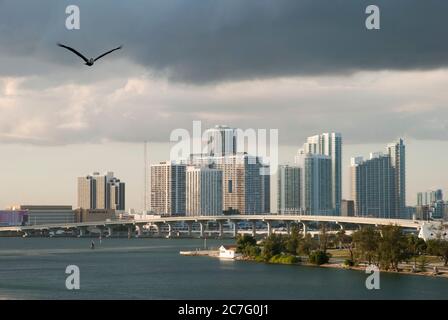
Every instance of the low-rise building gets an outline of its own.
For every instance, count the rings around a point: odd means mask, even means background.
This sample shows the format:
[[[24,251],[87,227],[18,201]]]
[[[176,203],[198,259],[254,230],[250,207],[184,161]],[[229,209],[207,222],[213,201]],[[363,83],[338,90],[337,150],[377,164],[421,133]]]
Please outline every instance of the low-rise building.
[[[0,227],[22,226],[26,224],[28,220],[28,212],[25,210],[0,210]]]
[[[111,219],[111,220],[116,218],[116,211],[112,209],[83,209],[79,208],[75,210],[75,211],[76,222],[80,223],[83,222],[89,222],[106,221],[107,219]]]
[[[14,210],[26,211],[28,216],[27,223],[29,225],[41,225],[54,224],[71,223],[75,222],[75,217],[74,212],[71,205],[20,205],[18,206],[13,206],[9,209]]]
[[[228,259],[234,259],[241,255],[238,253],[236,253],[236,246],[225,245],[221,245],[221,246],[219,249],[219,258]]]

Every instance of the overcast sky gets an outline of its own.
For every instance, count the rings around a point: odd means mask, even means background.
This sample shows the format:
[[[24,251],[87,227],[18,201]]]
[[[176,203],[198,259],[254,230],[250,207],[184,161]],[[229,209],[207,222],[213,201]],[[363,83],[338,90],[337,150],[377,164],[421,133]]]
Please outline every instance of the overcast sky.
[[[203,127],[221,124],[244,128],[278,128],[282,159],[288,162],[307,136],[326,131],[340,131],[344,140],[344,197],[348,196],[348,157],[384,149],[386,143],[403,136],[408,143],[408,202],[412,205],[417,190],[439,187],[448,192],[447,171],[444,164],[448,158],[448,47],[446,21],[448,2],[434,0],[354,1],[340,0],[200,0],[120,1],[0,0],[0,166],[4,182],[0,191],[0,208],[12,203],[76,203],[75,177],[93,171],[111,170],[128,180],[128,207],[141,208],[142,189],[140,141],[149,140],[154,146],[151,161],[169,158],[169,134],[176,128],[191,129],[193,120],[203,120]],[[122,44],[122,49],[100,60],[90,69],[76,55],[56,46],[57,41],[72,46],[90,58]],[[370,4],[377,4],[381,11],[381,30],[365,29],[365,8]],[[65,8],[71,4],[79,5],[81,13],[81,30],[67,30]]]

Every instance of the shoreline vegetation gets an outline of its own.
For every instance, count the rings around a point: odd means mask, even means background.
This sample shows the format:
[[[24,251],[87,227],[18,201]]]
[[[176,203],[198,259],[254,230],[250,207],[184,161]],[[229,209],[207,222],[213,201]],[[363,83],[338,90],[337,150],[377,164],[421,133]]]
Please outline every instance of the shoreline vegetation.
[[[321,224],[318,238],[312,238],[310,234],[303,235],[297,227],[293,226],[290,235],[272,234],[265,239],[260,241],[249,235],[239,235],[236,242],[237,246],[236,252],[240,254],[237,260],[261,262],[265,263],[310,266],[365,271],[368,265],[375,265],[382,272],[442,277],[448,279],[448,241],[439,239],[425,241],[413,234],[403,234],[401,228],[393,225],[377,227],[368,226],[356,231],[351,235],[347,235],[343,229],[336,234],[329,234],[325,224]]]

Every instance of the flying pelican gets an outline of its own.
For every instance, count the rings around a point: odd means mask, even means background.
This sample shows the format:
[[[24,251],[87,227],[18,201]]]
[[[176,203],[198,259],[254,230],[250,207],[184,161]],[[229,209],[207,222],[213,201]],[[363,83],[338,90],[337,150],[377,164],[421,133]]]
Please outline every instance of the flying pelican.
[[[95,58],[91,58],[89,59],[76,50],[68,46],[58,43],[58,47],[59,46],[68,50],[74,53],[84,60],[85,61],[85,65],[89,66],[93,66],[94,64],[94,62],[108,54],[113,52],[122,48],[122,46],[120,46],[104,53],[99,56]]]

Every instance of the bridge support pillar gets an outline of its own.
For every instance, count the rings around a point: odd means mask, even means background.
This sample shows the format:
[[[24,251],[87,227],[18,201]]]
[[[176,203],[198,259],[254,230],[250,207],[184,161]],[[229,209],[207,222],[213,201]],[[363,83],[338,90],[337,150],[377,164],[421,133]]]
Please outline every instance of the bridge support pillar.
[[[307,227],[306,223],[303,222],[299,222],[302,224],[303,230],[303,236],[305,237],[307,233]]]
[[[290,221],[285,221],[287,234],[290,235],[291,233],[291,225]]]
[[[205,233],[205,223],[201,221],[199,222],[200,228],[200,238],[203,238]]]
[[[267,224],[267,234],[269,237],[272,233],[272,222],[268,221],[266,222]]]
[[[233,232],[233,238],[236,238],[238,233],[238,226],[237,221],[234,221],[233,224],[234,225]]]
[[[223,223],[222,221],[218,221],[219,236],[221,239],[224,235],[223,230]]]
[[[78,237],[84,237],[86,232],[86,228],[82,227],[80,227],[79,230]]]
[[[136,229],[137,233],[136,237],[141,237],[143,234],[144,229],[143,226],[145,225],[141,224],[138,224],[140,225],[136,225]]]
[[[101,238],[104,232],[104,230],[102,226],[95,226],[95,228],[99,230],[99,238]]]
[[[161,223],[157,223],[153,224],[155,225],[157,229],[157,233],[154,235],[157,237],[161,237]]]
[[[256,237],[256,221],[252,221],[252,236],[255,237]]]
[[[345,230],[343,224],[342,224],[338,222],[336,222],[336,226],[337,224],[340,228],[340,230]]]
[[[172,236],[172,234],[173,228],[171,223],[167,223],[168,227],[168,236],[166,237],[171,238]]]
[[[108,229],[108,237],[112,237],[113,232],[113,228],[109,226]]]
[[[187,226],[188,233],[188,237],[192,237],[192,223],[190,222],[186,222]]]
[[[150,235],[154,237],[155,236],[160,236],[160,228],[158,224],[151,224],[151,225],[150,229],[149,227]],[[154,231],[154,226],[156,229],[156,231]]]

